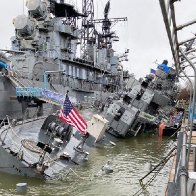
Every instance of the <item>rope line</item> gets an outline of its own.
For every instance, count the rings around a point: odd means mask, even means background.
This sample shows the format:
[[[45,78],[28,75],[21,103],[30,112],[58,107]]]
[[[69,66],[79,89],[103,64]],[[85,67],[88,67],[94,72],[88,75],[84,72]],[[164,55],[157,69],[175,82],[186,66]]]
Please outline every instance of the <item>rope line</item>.
[[[141,187],[137,192],[133,194],[133,196],[137,196],[143,193],[147,188],[154,180],[158,175],[162,169],[163,169],[166,164],[171,158],[171,157],[175,156],[176,153],[172,154],[171,154],[176,148],[174,147],[168,154],[165,158],[161,160],[161,161],[157,166],[157,167],[155,170],[151,170],[146,176],[141,179],[140,178],[140,183]],[[153,171],[153,175],[144,185],[142,181],[145,177],[146,177],[152,173]]]

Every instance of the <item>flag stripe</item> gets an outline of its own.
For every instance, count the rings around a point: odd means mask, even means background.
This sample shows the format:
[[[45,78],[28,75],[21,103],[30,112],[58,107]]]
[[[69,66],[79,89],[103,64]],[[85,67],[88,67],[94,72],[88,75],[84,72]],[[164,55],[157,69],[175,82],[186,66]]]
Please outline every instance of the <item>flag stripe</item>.
[[[66,116],[63,116],[62,110],[60,110],[60,114],[58,116],[62,121],[66,123],[67,121],[65,117]]]
[[[80,125],[84,127],[86,127],[86,124],[82,121],[80,115],[79,117],[78,113],[75,113],[77,112],[73,110],[71,113],[72,115],[73,113],[74,118],[76,118]]]
[[[82,127],[79,123],[72,115],[71,113],[69,116],[72,122],[76,125],[79,130],[81,129],[82,130],[86,127]]]
[[[69,114],[69,116],[71,120],[76,126],[80,131],[84,132],[85,128],[86,127],[82,127],[78,121],[71,115],[73,114]]]
[[[74,125],[71,120],[64,115],[63,110],[60,110],[60,115],[59,116],[61,120],[65,123],[67,123],[73,126],[74,126]]]
[[[77,115],[85,126],[87,126],[87,123],[83,118],[74,107],[73,110]]]
[[[87,124],[85,120],[83,118],[78,112],[72,105],[68,97],[67,95],[64,101],[63,108],[64,109],[60,111],[59,117],[63,122],[71,125],[77,129],[77,130],[83,134],[86,134],[87,132]]]

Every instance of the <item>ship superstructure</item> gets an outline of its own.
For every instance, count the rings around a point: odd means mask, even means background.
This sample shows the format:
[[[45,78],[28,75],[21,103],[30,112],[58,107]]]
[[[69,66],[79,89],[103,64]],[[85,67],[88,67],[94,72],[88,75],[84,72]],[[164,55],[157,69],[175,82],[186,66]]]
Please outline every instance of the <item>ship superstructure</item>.
[[[177,100],[178,90],[176,82],[177,81],[175,68],[169,67],[165,64],[160,64],[154,74],[149,74],[142,80],[138,81],[133,77],[129,79],[129,81],[126,86],[130,89],[123,99],[114,103],[110,105],[104,117],[109,121],[109,132],[114,135],[118,137],[136,136],[141,130],[146,131],[150,128],[151,129],[159,124],[163,119],[167,121],[170,113],[173,109],[175,105]]]
[[[15,36],[11,37],[12,46],[11,50],[7,50],[11,64],[10,69],[14,72],[15,80],[19,80],[21,85],[14,84],[14,86],[23,87],[37,87],[47,89],[64,94],[68,89],[71,95],[75,97],[78,102],[84,101],[84,96],[99,98],[111,92],[115,92],[122,88],[123,82],[123,75],[124,71],[120,65],[118,56],[114,54],[112,43],[116,35],[110,31],[112,22],[122,21],[126,21],[127,18],[108,19],[108,11],[110,6],[110,2],[107,3],[105,10],[105,18],[98,21],[94,18],[93,9],[93,0],[89,1],[83,1],[83,13],[78,12],[74,6],[64,1],[46,0],[27,0],[26,5],[28,9],[28,16],[24,15],[18,15],[13,21],[15,29]],[[102,23],[103,32],[99,33],[94,26],[96,22]],[[8,90],[4,85],[4,92],[13,96],[15,90],[13,87]],[[12,116],[14,109],[10,107],[9,112],[3,112],[2,117],[8,114]],[[4,99],[2,98],[0,103],[5,104]],[[78,55],[78,48],[81,48],[80,55]],[[5,103],[9,108],[9,103]],[[4,83],[9,83],[9,80]]]

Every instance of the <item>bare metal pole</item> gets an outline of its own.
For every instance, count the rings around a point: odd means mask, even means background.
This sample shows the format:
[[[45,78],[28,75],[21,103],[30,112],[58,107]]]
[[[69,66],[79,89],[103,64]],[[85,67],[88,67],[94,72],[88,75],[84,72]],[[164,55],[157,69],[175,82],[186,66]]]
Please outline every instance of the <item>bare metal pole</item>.
[[[192,56],[194,57],[189,57],[189,60],[192,60],[196,58],[196,56]],[[180,65],[181,63],[181,65],[185,63],[186,62],[188,61],[185,60],[183,61],[181,61]]]
[[[192,76],[188,75],[190,76],[180,76],[180,78],[186,77],[187,79],[187,77],[192,78],[190,77],[194,77],[196,76]]]
[[[173,4],[170,0],[169,4],[171,11],[171,16],[173,24],[173,33],[172,31],[175,41],[174,43],[176,44],[176,50],[178,57],[179,60],[179,47],[178,43],[177,30],[176,31],[177,28],[175,14],[175,9]]]
[[[183,131],[183,143],[182,147],[181,160],[181,167],[179,173],[180,190],[180,196],[187,196],[187,176],[186,161],[186,148],[187,136],[185,131]]]
[[[196,48],[192,48],[194,49],[189,50],[183,54],[187,55],[188,54],[196,51]],[[181,56],[181,55],[180,54],[180,56]]]
[[[183,28],[191,25],[195,23],[196,23],[196,20],[192,20],[194,21],[191,21],[182,25],[179,25],[177,28],[177,30],[181,30]]]
[[[192,113],[190,121],[190,127],[189,142],[188,146],[187,159],[187,163],[189,162],[189,158],[191,145],[192,132],[193,124],[193,118],[195,111],[195,98],[196,94],[195,96],[196,92],[196,69],[194,65],[180,49],[180,52],[184,58],[185,58],[192,68],[193,68],[195,77],[194,80],[193,96],[192,103],[193,103],[192,106]]]
[[[165,2],[164,0],[159,0],[160,5],[162,12],[163,17],[166,29],[169,40],[172,53],[175,63],[176,70],[177,74],[178,77],[179,75],[178,71],[179,65],[179,59],[177,49],[177,43],[174,42],[178,39],[173,39],[173,36],[176,36],[174,27],[173,26],[174,31],[172,32],[171,33],[170,23],[171,19],[171,15],[169,16],[168,16],[169,14],[169,9],[170,11],[171,13],[172,9],[171,11],[168,6],[168,9],[167,10]],[[174,20],[174,15],[172,15],[173,17]]]
[[[189,108],[191,108],[192,101],[193,91],[193,84],[188,75],[182,70],[182,72],[189,82],[191,86],[190,87],[190,91],[189,104]],[[188,127],[190,124],[190,115],[188,115]]]
[[[178,46],[179,44],[179,46],[185,44],[185,43],[196,39],[196,35],[195,37],[193,37],[189,39],[179,42]]]

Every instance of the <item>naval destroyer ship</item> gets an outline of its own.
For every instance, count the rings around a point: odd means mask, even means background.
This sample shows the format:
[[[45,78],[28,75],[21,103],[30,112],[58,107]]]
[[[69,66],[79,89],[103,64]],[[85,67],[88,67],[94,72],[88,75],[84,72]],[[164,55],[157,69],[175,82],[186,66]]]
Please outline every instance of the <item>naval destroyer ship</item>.
[[[164,64],[160,64],[154,75],[150,74],[146,76],[145,80],[139,81],[132,77],[126,87],[129,89],[122,99],[111,102],[107,101],[103,107],[98,107],[103,111],[98,114],[94,114],[94,108],[88,108],[81,111],[85,119],[88,120],[86,134],[83,134],[70,125],[62,123],[58,114],[58,109],[55,114],[49,115],[47,117],[41,116],[26,120],[20,121],[12,120],[7,116],[5,120],[0,124],[0,155],[1,159],[0,166],[0,171],[20,175],[45,179],[61,175],[65,175],[74,166],[82,163],[87,160],[92,149],[97,146],[109,145],[113,145],[117,137],[123,137],[136,136],[140,131],[159,124],[162,119],[166,120],[169,114],[175,106],[176,97],[178,93],[175,83],[176,81],[176,73],[174,69]],[[163,70],[167,67],[168,71]]]
[[[58,105],[62,103],[63,96],[68,89],[70,96],[74,102],[79,103],[85,100],[104,100],[109,94],[123,89],[124,80],[128,78],[129,74],[123,70],[119,56],[115,54],[112,45],[114,41],[118,41],[118,37],[111,28],[115,24],[119,21],[126,21],[128,18],[108,18],[110,7],[110,0],[105,6],[103,19],[94,19],[94,7],[93,0],[89,1],[82,0],[82,12],[77,11],[75,7],[66,1],[62,0],[58,1],[54,0],[26,0],[26,6],[28,9],[28,15],[20,15],[13,19],[13,23],[15,30],[15,35],[11,39],[12,50],[1,50],[5,55],[1,55],[0,62],[1,73],[0,78],[0,117],[1,121],[6,115],[16,119],[20,119],[26,115],[28,118],[31,110],[31,114],[43,115],[45,109],[53,108],[54,105]],[[100,33],[96,28],[97,24],[103,26]],[[127,61],[127,56],[128,50],[126,50],[123,56]]]
[[[88,131],[86,135],[82,135],[74,128],[67,124],[62,123],[59,119],[57,114],[43,116],[44,106],[48,108],[51,106],[61,106],[64,100],[64,96],[69,90],[69,97],[72,102],[78,103],[86,100],[90,104],[89,99],[93,97],[97,100],[102,99],[114,92],[123,91],[124,79],[129,78],[129,74],[123,71],[119,61],[119,56],[115,55],[112,45],[113,41],[118,39],[115,32],[111,31],[112,24],[121,21],[126,21],[128,18],[108,18],[110,6],[110,0],[106,5],[104,11],[104,19],[94,19],[94,13],[93,0],[89,1],[83,1],[83,7],[81,14],[71,5],[63,0],[59,1],[51,0],[27,0],[26,5],[28,9],[28,16],[24,15],[17,16],[13,21],[15,29],[15,36],[11,37],[12,45],[11,50],[2,50],[5,54],[1,54],[0,65],[1,70],[0,83],[1,87],[0,102],[1,117],[0,132],[0,143],[1,171],[14,174],[45,179],[51,177],[65,169],[69,171],[70,166],[79,164],[88,158],[88,151],[94,146],[99,143],[109,143],[108,137],[104,140],[102,140],[104,134],[107,127],[107,121],[99,115],[93,117],[88,126]],[[36,108],[36,115],[25,120],[24,115],[27,111]],[[98,32],[96,29],[96,23],[102,24],[102,32]],[[77,57],[77,45],[81,46],[80,50],[81,55]],[[88,118],[89,109],[83,111]],[[128,51],[122,56],[126,58]],[[54,111],[59,111],[57,107]],[[79,23],[82,23],[79,29]]]
[[[7,96],[1,96],[1,103],[6,105],[4,115],[7,115],[0,125],[0,170],[8,173],[32,177],[49,178],[65,169],[69,172],[69,168],[86,160],[91,149],[95,146],[101,144],[111,144],[115,137],[126,137],[132,135],[137,135],[140,130],[145,129],[149,126],[157,125],[161,119],[166,118],[175,104],[176,97],[178,93],[176,85],[176,73],[173,68],[169,68],[165,62],[159,66],[155,74],[148,74],[144,80],[139,81],[132,77],[119,66],[119,57],[114,55],[111,42],[118,37],[111,30],[112,22],[123,21],[127,18],[108,18],[110,2],[107,3],[104,12],[104,19],[93,19],[93,0],[87,7],[87,1],[83,6],[83,13],[77,12],[73,6],[62,1],[34,0],[27,0],[28,16],[20,15],[13,20],[17,35],[12,38],[12,50],[6,51],[10,54],[8,58],[2,54],[0,63],[2,71],[1,79],[4,89],[1,93]],[[88,123],[87,135],[83,135],[69,125],[61,123],[56,113],[46,117],[42,116],[43,103],[50,103],[54,105],[62,105],[64,98],[64,94],[69,90],[70,99],[75,97],[76,102],[83,101],[85,96],[94,97],[98,100],[114,92],[118,93],[124,99],[117,101],[108,96],[106,101],[99,101],[98,108],[104,110],[99,114],[93,115],[93,109],[82,110],[85,117],[92,118]],[[28,108],[34,106],[38,109],[39,117],[21,121],[13,120]],[[76,57],[76,46],[80,39],[82,43],[82,58]],[[102,23],[102,33],[98,33],[95,27],[96,23]],[[78,18],[82,18],[82,28],[78,30],[77,25]],[[10,103],[15,97],[19,103],[12,108]],[[127,84],[123,82],[128,79]],[[92,12],[87,12],[88,8]],[[18,106],[18,114],[16,110]]]

